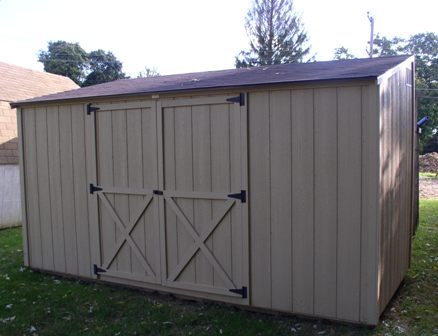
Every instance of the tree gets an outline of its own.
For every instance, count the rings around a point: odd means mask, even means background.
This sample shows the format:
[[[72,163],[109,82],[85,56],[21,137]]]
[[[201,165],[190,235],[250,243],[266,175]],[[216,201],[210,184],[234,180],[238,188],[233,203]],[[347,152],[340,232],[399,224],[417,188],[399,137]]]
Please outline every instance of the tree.
[[[354,55],[349,52],[348,48],[346,48],[342,46],[343,47],[335,48],[334,55],[334,59],[338,60],[347,59],[352,59],[356,58]]]
[[[47,51],[40,51],[38,57],[38,61],[44,63],[44,71],[69,77],[76,83],[81,86],[87,86],[106,82],[126,77],[122,70],[122,63],[114,56],[112,52],[106,52],[101,49],[88,53],[80,47],[78,43],[71,43],[64,41],[58,41],[54,42],[49,42]]]
[[[137,77],[138,78],[156,77],[160,76],[160,73],[154,68],[144,67],[146,68],[142,71],[140,71]]]
[[[420,139],[420,152],[424,147],[432,138],[438,128],[438,34],[429,32],[412,35],[409,39],[398,37],[388,38],[377,35],[374,41],[373,55],[378,56],[389,56],[405,54],[416,55],[416,97],[418,117],[420,119],[425,116],[429,116],[429,120],[422,128],[422,133]]]
[[[55,42],[48,42],[48,51],[40,51],[38,57],[38,61],[43,63],[45,71],[56,74],[65,76],[71,78],[76,84],[80,85],[83,81],[85,77],[84,72],[86,68],[88,59],[87,53],[80,47],[78,43],[70,43],[63,41],[57,41]]]
[[[422,133],[420,139],[420,150],[422,151],[425,146],[432,138],[438,127],[438,35],[434,33],[420,33],[412,36],[407,40],[402,50],[403,53],[416,55],[416,73],[417,105],[418,117],[421,118],[425,116],[429,116],[429,120],[422,128]]]
[[[302,25],[300,17],[294,12],[293,4],[293,0],[253,0],[251,9],[248,11],[245,22],[245,28],[250,41],[250,51],[241,51],[235,60],[236,67],[247,67],[273,64],[302,62],[305,56],[309,54],[311,48],[307,45],[308,39],[307,34]]]
[[[403,53],[404,47],[406,40],[402,38],[398,37],[393,37],[395,38],[390,39],[386,37],[381,37],[378,33],[374,39],[373,50],[373,55],[380,57],[385,56],[394,56]]]
[[[114,56],[112,52],[106,52],[100,49],[99,50],[90,52],[88,55],[88,70],[89,72],[82,86],[88,86],[107,82],[115,80],[120,79],[126,78],[125,73],[122,72],[122,63]]]

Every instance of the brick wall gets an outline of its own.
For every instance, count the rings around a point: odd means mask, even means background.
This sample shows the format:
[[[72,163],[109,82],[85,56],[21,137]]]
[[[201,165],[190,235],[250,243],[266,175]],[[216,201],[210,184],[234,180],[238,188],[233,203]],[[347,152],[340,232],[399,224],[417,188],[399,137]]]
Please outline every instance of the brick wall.
[[[16,109],[10,109],[9,102],[0,102],[0,164],[18,164],[18,150],[17,127]]]

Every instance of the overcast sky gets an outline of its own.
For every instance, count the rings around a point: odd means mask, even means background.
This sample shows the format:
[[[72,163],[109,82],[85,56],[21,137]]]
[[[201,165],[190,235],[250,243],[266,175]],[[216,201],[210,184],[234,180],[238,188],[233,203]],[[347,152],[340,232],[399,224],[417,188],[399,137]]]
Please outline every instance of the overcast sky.
[[[251,0],[125,0],[121,1],[109,0],[0,0],[0,61],[39,70],[43,69],[42,64],[37,62],[38,51],[47,48],[47,41],[64,40],[70,42],[77,42],[87,51],[102,49],[113,52],[122,63],[127,74],[135,77],[145,66],[154,67],[162,74],[191,72],[233,68],[235,55],[247,46],[247,37],[243,25]],[[367,10],[375,19],[375,32],[388,37],[398,36],[407,37],[413,34],[428,31],[438,33],[438,0],[295,0],[295,8],[301,15],[317,60],[332,60],[334,47],[344,46],[357,56],[366,57],[366,49],[369,36],[369,22],[367,18]]]

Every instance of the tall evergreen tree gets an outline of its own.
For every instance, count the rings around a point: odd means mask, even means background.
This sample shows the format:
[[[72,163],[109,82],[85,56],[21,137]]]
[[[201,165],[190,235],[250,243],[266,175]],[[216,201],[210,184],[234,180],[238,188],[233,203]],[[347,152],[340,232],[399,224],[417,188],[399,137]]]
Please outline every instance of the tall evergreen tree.
[[[286,63],[303,62],[305,57],[310,53],[310,46],[307,45],[308,39],[307,34],[302,24],[299,16],[295,13],[293,5],[293,0],[254,0],[251,9],[248,11],[245,22],[245,28],[250,41],[250,51],[242,51],[236,57],[235,64],[237,68],[274,64]]]

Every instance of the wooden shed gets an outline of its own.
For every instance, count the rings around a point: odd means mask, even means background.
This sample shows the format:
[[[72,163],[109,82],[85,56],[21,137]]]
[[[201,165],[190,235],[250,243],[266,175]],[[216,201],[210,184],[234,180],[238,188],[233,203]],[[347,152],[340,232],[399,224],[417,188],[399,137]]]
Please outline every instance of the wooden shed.
[[[414,99],[414,57],[394,57],[280,65],[116,81],[15,103],[18,108],[23,203],[25,264],[35,269],[189,296],[226,302],[249,307],[374,325],[403,279],[409,266],[415,203],[414,145],[416,136]]]

